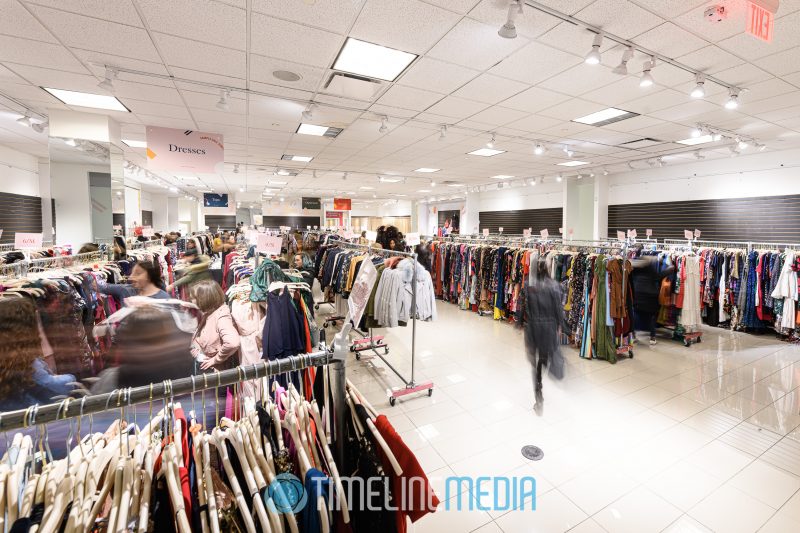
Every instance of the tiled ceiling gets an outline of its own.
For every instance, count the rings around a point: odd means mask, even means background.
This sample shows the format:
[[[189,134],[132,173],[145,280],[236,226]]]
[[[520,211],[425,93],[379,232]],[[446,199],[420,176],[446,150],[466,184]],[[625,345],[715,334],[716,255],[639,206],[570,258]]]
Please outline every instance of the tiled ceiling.
[[[713,2],[700,0],[538,0],[540,4],[607,31],[745,90],[738,111],[723,109],[728,89],[707,81],[704,101],[692,101],[693,74],[661,62],[652,70],[656,85],[642,90],[637,80],[648,57],[638,52],[629,63],[629,77],[612,74],[624,48],[606,38],[600,66],[582,63],[594,36],[586,30],[527,5],[517,21],[518,38],[502,39],[496,33],[508,14],[506,0],[4,0],[0,0],[0,143],[39,156],[47,156],[47,137],[15,123],[21,103],[45,117],[49,108],[67,108],[39,86],[97,93],[106,65],[122,68],[114,93],[132,113],[108,113],[122,124],[124,138],[144,140],[146,124],[223,133],[226,141],[226,175],[203,179],[202,186],[232,193],[241,201],[257,201],[269,178],[287,181],[280,196],[351,194],[358,197],[427,196],[432,179],[440,185],[433,193],[454,194],[464,189],[441,186],[447,180],[469,187],[491,183],[492,175],[555,177],[567,157],[561,147],[570,146],[578,158],[620,173],[629,161],[688,151],[673,141],[687,138],[693,125],[699,121],[754,137],[772,149],[800,147],[800,0],[781,0],[772,43],[763,43],[744,33],[744,0],[717,0],[729,10],[729,19],[715,25],[703,19],[703,10]],[[370,101],[327,94],[332,63],[348,36],[420,55],[394,83],[383,83]],[[335,139],[294,134],[309,101],[318,102],[313,122],[345,130]],[[570,121],[612,105],[642,115],[598,128]],[[465,155],[488,142],[494,132],[500,155],[486,158]],[[218,86],[233,88],[228,112],[217,109]],[[649,137],[663,142],[634,149],[621,144]],[[301,75],[297,82],[281,81],[272,74],[280,69]],[[314,156],[310,163],[280,161],[283,154]],[[706,157],[728,157],[727,148],[703,147]],[[143,149],[129,149],[127,158],[145,167]],[[298,177],[272,178],[277,167],[299,172]],[[550,151],[538,157],[532,151],[538,141],[547,145]],[[397,183],[378,183],[378,175],[405,177]],[[184,187],[196,181],[167,176],[167,181]],[[420,167],[442,169],[432,175],[413,172]],[[378,132],[383,115],[389,117],[387,133]],[[440,141],[441,125],[447,125],[447,135]]]

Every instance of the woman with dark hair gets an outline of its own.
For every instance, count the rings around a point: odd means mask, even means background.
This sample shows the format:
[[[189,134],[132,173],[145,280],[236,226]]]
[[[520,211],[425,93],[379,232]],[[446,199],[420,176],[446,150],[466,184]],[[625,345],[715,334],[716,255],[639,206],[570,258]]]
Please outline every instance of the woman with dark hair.
[[[35,306],[29,299],[4,297],[0,299],[0,410],[5,411],[20,409],[39,403],[51,403],[54,397],[62,398],[72,392],[75,386],[75,376],[67,374],[54,375],[42,358],[42,346]]]
[[[155,263],[148,261],[140,261],[134,266],[129,277],[130,285],[114,284],[107,284],[99,286],[99,291],[102,293],[112,295],[124,306],[126,298],[132,296],[142,296],[159,299],[170,299],[169,294],[162,289],[162,284],[160,268]]]

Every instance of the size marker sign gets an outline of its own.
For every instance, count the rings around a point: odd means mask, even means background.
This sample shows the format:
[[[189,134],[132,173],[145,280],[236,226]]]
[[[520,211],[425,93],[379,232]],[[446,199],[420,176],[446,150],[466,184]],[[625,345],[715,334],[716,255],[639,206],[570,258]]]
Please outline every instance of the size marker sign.
[[[23,233],[17,232],[15,235],[15,249],[38,248],[42,247],[43,233]]]

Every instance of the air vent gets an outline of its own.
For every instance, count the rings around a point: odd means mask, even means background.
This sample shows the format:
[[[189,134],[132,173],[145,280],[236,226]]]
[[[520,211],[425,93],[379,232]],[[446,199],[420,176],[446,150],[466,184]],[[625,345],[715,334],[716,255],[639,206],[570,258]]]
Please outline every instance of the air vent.
[[[383,88],[383,83],[364,77],[336,72],[333,73],[325,86],[324,92],[346,98],[365,100],[371,100]]]
[[[651,138],[642,138],[637,140],[627,142],[619,145],[621,147],[633,149],[645,148],[665,143],[663,141]]]

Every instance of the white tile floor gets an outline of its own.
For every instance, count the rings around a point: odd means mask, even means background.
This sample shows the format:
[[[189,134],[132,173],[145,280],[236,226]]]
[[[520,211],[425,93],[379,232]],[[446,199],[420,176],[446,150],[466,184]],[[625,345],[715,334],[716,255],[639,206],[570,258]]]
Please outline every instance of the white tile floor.
[[[800,347],[778,341],[771,335],[756,336],[706,327],[702,343],[688,348],[664,337],[657,346],[637,345],[634,359],[621,359],[615,366],[600,360],[582,360],[572,348],[565,348],[568,375],[561,383],[546,379],[544,416],[534,415],[531,373],[520,330],[438,301],[439,321],[417,325],[416,381],[434,380],[436,392],[430,397],[421,394],[400,399],[390,408],[385,389],[402,384],[380,360],[348,362],[348,376],[377,408],[387,415],[416,455],[444,500],[444,478],[453,475],[533,475],[537,480],[537,510],[486,511],[437,511],[408,529],[413,532],[626,532],[800,532]],[[389,361],[401,372],[410,375],[411,327],[380,331],[390,343]],[[526,443],[541,446],[545,455],[540,462],[527,461],[519,452]]]

